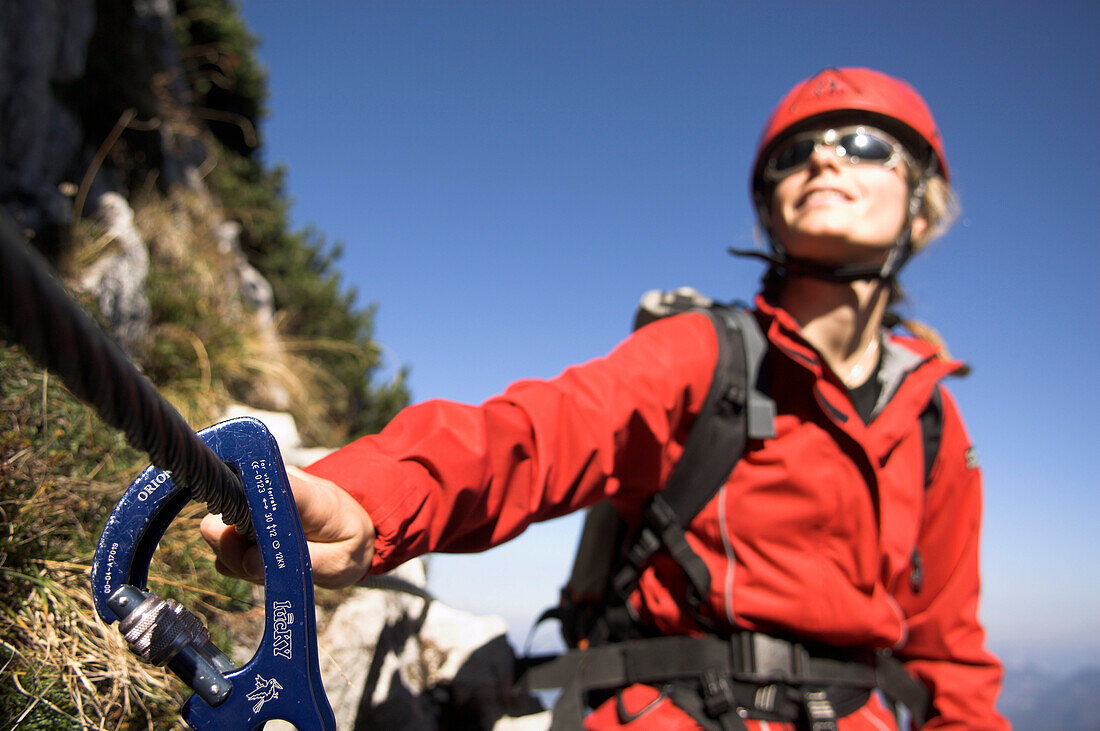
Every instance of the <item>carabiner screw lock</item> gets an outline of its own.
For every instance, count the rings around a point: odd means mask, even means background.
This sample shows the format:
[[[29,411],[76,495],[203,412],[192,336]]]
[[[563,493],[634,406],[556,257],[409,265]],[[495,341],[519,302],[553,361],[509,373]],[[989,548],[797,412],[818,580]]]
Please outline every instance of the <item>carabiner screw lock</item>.
[[[119,626],[132,651],[148,663],[159,666],[166,665],[194,690],[208,705],[217,706],[226,699],[233,685],[222,674],[235,669],[230,660],[210,641],[209,634],[202,621],[173,599],[161,599],[152,592],[143,592],[136,587],[124,583],[108,600],[108,605],[120,619]]]

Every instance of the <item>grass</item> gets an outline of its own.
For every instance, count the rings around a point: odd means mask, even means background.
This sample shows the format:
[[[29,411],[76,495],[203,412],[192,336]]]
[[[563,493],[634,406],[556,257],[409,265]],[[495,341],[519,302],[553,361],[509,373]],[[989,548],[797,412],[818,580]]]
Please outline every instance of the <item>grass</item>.
[[[178,684],[160,669],[140,667],[131,661],[119,632],[99,621],[92,608],[88,572],[98,532],[117,495],[141,465],[140,457],[117,435],[14,347],[0,348],[0,514],[4,527],[0,549],[0,716],[19,729],[120,728],[160,726],[179,701]]]

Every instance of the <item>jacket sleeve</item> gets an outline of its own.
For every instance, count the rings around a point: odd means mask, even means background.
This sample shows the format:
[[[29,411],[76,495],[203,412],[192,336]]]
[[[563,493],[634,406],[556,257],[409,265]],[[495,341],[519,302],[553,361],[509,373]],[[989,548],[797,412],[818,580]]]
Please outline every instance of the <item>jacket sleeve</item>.
[[[981,477],[973,451],[953,399],[944,391],[944,414],[941,444],[927,493],[918,549],[923,559],[923,581],[917,594],[907,586],[898,597],[909,619],[909,640],[897,656],[906,661],[907,668],[930,688],[937,715],[922,728],[927,729],[1007,730],[1010,724],[994,709],[1003,673],[999,662],[985,647],[985,634],[978,617],[979,601],[979,540],[981,516]]]
[[[437,399],[403,409],[380,434],[359,439],[309,467],[308,471],[336,482],[360,502],[374,521],[377,533],[375,558],[369,573],[381,573],[426,552],[471,552],[484,550],[515,537],[533,522],[564,515],[607,497],[655,492],[671,468],[670,441],[702,407],[717,358],[717,336],[708,318],[697,313],[662,320],[639,330],[607,356],[568,369],[554,379],[521,381],[477,407]]]

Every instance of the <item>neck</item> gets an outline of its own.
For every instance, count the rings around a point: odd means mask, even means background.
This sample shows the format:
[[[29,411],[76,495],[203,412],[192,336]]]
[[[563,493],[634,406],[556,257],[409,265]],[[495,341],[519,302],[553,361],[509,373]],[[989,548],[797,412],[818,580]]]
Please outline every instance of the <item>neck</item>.
[[[883,319],[889,299],[889,284],[881,280],[864,280],[847,283],[840,283],[796,276],[788,279],[783,285],[779,298],[781,306],[797,320],[807,341],[817,349],[830,367],[847,386],[854,387],[865,381],[879,357],[877,345]]]

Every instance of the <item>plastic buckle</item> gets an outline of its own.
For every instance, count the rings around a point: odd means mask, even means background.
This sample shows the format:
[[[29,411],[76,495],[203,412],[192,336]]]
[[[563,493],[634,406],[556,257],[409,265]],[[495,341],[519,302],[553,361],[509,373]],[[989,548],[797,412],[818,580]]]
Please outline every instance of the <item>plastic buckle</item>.
[[[712,718],[720,718],[736,708],[736,701],[730,681],[724,673],[712,669],[704,672],[702,678],[702,684],[704,707],[708,716]]]
[[[753,679],[794,682],[799,679],[801,670],[796,649],[790,642],[761,633],[753,632],[748,636],[752,661],[751,670]]]
[[[648,527],[642,527],[638,533],[635,541],[627,553],[626,556],[631,565],[640,570],[651,556],[660,548],[661,542],[657,535]]]
[[[95,553],[92,569],[92,589],[97,612],[107,624],[118,620],[133,649],[148,661],[167,665],[196,692],[183,704],[183,719],[195,730],[256,729],[271,720],[287,720],[300,731],[333,731],[337,726],[320,678],[317,653],[312,576],[306,543],[276,442],[261,421],[240,417],[205,429],[198,434],[241,478],[263,560],[265,581],[265,630],[258,650],[243,667],[237,668],[212,644],[198,619],[174,602],[160,600],[146,590],[150,559],[169,524],[190,499],[190,491],[173,483],[170,474],[151,465],[132,483],[108,519]]]
[[[626,560],[613,577],[611,581],[612,589],[618,597],[625,600],[633,590],[646,562],[661,546],[660,538],[654,533],[651,527],[643,525],[635,535],[630,547],[623,555]]]
[[[653,528],[658,535],[662,535],[670,526],[679,525],[679,518],[674,509],[661,494],[657,493],[651,497],[644,511],[644,517],[647,524]]]

